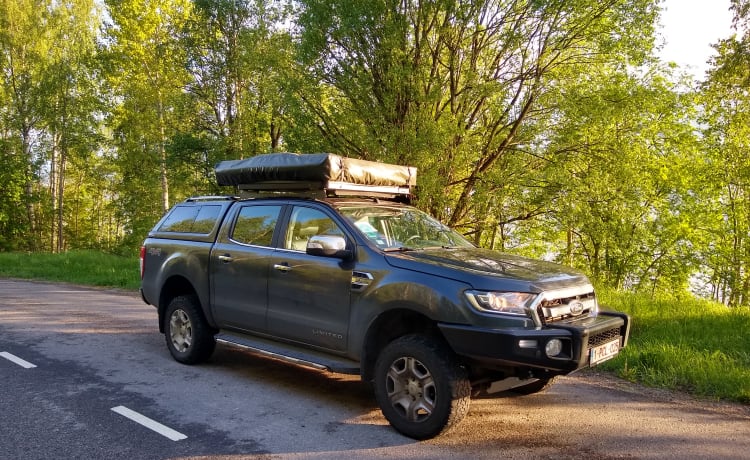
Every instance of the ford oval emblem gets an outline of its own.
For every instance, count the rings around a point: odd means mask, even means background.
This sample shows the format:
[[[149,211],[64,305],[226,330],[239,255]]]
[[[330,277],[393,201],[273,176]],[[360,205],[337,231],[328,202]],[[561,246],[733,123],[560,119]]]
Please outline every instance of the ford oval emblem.
[[[570,312],[573,315],[579,315],[583,312],[584,308],[584,304],[582,302],[578,301],[573,301],[568,304]]]

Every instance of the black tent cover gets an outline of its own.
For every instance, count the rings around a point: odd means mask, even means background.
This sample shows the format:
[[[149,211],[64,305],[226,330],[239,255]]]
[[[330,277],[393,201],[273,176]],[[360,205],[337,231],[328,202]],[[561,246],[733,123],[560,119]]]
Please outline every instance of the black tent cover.
[[[342,157],[338,155],[329,153],[302,154],[290,153],[274,153],[255,156],[247,159],[222,161],[214,167],[218,185],[238,186],[272,182],[320,182],[324,188],[328,182],[344,182],[360,185],[410,187],[416,185],[417,168]]]

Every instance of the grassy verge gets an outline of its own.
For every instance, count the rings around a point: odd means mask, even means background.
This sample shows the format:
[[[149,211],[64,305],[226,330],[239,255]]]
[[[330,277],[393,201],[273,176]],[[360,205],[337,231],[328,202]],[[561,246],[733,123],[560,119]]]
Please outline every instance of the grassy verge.
[[[750,308],[729,309],[719,304],[698,299],[666,300],[625,293],[599,291],[599,301],[609,309],[623,311],[631,315],[633,321],[629,345],[618,357],[601,365],[600,369],[609,370],[626,379],[652,386],[684,391],[699,396],[741,402],[750,405]],[[62,254],[34,254],[0,253],[0,276],[70,282],[78,284],[134,289],[139,287],[138,257],[124,257],[89,251],[75,251]]]
[[[684,391],[698,396],[735,401],[750,404],[750,308],[728,308],[718,303],[697,299],[666,300],[637,295],[612,292],[599,292],[600,303],[611,309],[625,312],[631,315],[633,323],[629,345],[617,358],[601,366],[606,369],[615,371],[621,377],[648,385]]]
[[[137,289],[140,283],[139,272],[139,264],[137,255],[131,258],[113,255],[92,251],[73,251],[59,254],[39,253],[0,253],[0,276],[19,278],[69,282],[77,284],[128,289]]]

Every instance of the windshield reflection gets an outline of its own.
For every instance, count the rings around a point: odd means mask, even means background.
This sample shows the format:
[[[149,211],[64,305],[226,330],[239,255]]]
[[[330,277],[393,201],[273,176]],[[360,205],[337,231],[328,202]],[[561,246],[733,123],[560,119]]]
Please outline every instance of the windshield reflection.
[[[373,205],[369,206],[359,205],[340,207],[339,211],[352,222],[366,237],[380,248],[386,250],[412,250],[439,247],[474,247],[464,237],[425,213],[415,208],[392,206]]]

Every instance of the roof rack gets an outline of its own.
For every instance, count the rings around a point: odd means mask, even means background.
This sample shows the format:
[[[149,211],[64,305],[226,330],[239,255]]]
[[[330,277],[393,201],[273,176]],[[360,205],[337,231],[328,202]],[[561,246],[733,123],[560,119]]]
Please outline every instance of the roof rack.
[[[239,184],[237,187],[242,197],[273,197],[278,196],[301,197],[315,199],[322,199],[332,197],[361,197],[389,199],[407,203],[411,201],[412,195],[410,187],[384,186],[369,186],[336,181],[330,181],[325,183],[317,182],[290,182],[276,181],[274,182],[258,182],[251,184]]]

